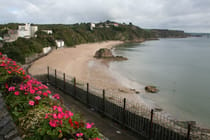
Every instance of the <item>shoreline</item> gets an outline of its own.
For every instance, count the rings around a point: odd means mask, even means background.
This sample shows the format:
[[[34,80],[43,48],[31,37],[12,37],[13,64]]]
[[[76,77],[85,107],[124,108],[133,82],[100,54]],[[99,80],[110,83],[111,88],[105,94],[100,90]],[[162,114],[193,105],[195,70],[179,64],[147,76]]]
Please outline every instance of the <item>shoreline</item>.
[[[107,48],[111,49],[118,45],[126,43],[122,41],[107,41],[105,42],[92,43],[77,45],[73,48],[63,48],[55,50],[48,55],[34,62],[29,70],[32,75],[41,74],[40,71],[46,71],[47,66],[56,69],[57,71],[64,72],[68,75],[72,77],[76,77],[79,83],[89,83],[91,88],[99,90],[106,89],[106,94],[111,96],[115,95],[120,98],[127,98],[131,102],[135,104],[139,104],[149,107],[147,108],[152,108],[152,105],[147,104],[145,100],[138,95],[144,93],[142,89],[139,94],[136,94],[136,90],[131,87],[127,86],[127,87],[122,83],[122,79],[120,79],[117,71],[110,70],[110,66],[109,63],[102,59],[97,59],[93,57],[96,51],[102,48]],[[145,87],[142,84],[141,87]],[[129,81],[128,79],[125,80]]]

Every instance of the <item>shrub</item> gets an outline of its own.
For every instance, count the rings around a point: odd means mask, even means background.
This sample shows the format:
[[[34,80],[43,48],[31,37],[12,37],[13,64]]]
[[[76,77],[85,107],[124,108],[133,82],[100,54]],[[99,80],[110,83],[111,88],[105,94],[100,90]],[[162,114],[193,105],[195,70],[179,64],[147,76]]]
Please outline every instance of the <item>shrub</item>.
[[[72,112],[66,109],[61,100],[59,94],[52,94],[48,87],[35,79],[26,74],[24,70],[11,59],[4,57],[0,52],[0,79],[1,85],[0,89],[3,93],[3,97],[7,105],[8,109],[12,116],[14,121],[18,127],[23,139],[37,140],[46,139],[58,139],[65,138],[85,140],[97,139],[99,140],[99,133],[98,129],[94,127],[94,123],[88,123],[81,119],[80,115]]]

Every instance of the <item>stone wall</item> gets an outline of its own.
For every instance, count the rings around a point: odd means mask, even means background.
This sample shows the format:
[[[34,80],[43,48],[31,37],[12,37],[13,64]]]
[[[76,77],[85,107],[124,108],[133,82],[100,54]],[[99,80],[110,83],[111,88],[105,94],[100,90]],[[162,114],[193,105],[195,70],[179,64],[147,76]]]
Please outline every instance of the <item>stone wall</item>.
[[[2,95],[0,92],[0,140],[21,140],[21,138],[18,133],[16,126],[13,121],[13,120],[8,111],[6,107],[6,103],[5,105],[4,101],[2,97]]]

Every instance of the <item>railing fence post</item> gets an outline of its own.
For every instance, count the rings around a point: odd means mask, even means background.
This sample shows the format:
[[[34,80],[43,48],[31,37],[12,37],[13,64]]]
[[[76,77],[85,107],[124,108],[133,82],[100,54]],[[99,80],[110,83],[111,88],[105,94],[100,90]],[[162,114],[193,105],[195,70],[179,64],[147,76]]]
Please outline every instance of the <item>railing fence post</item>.
[[[49,82],[49,66],[47,66],[47,79]]]
[[[76,78],[74,76],[74,96],[76,99]]]
[[[55,88],[57,88],[57,72],[55,68]]]
[[[103,110],[103,115],[105,115],[105,90],[103,88],[103,105],[102,112]]]
[[[191,124],[189,122],[188,127],[187,136],[187,140],[190,140],[190,134],[191,128]]]
[[[87,106],[89,106],[89,83],[87,83],[87,97],[86,98]]]
[[[126,122],[126,98],[124,98],[123,101],[123,117],[122,124],[125,129],[126,124],[125,120]]]
[[[149,132],[149,140],[152,138],[152,134],[153,124],[153,117],[154,113],[153,112],[153,108],[151,111],[150,123]]]
[[[66,82],[65,73],[63,73],[63,88],[65,92],[66,86]]]

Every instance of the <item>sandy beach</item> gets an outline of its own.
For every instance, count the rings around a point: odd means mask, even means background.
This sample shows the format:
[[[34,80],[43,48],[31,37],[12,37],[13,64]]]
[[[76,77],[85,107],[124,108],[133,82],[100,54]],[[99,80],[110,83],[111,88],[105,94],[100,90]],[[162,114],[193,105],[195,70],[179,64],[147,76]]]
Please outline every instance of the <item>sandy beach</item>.
[[[96,51],[102,48],[111,48],[115,46],[124,43],[121,41],[105,41],[107,42],[94,43],[84,44],[78,45],[73,48],[63,48],[55,50],[48,55],[34,62],[29,71],[32,75],[36,75],[41,73],[46,72],[48,66],[58,71],[63,72],[72,77],[76,77],[77,81],[80,83],[89,83],[91,89],[99,89],[98,91],[105,89],[107,94],[111,94],[117,97],[126,98],[129,102],[138,103],[144,103],[143,99],[130,87],[123,85],[122,79],[119,79],[116,71],[113,73],[109,68],[109,63],[104,63],[104,60],[100,60],[93,57]]]

